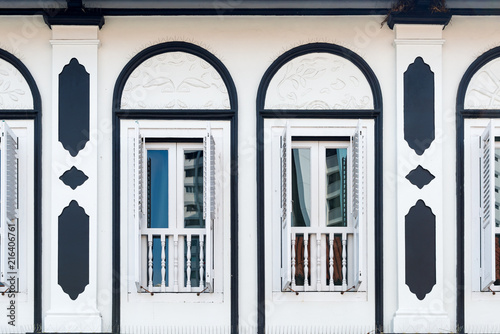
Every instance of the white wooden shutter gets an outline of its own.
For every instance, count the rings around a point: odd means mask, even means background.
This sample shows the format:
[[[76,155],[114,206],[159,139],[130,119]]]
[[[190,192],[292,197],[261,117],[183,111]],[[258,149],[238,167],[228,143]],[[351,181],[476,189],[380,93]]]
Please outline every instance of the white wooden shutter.
[[[1,223],[1,251],[1,276],[0,281],[6,283],[8,278],[15,277],[16,292],[17,291],[18,271],[18,200],[18,187],[17,183],[18,179],[18,158],[17,137],[4,121],[1,125],[1,164],[0,181]],[[12,284],[9,279],[9,286]]]
[[[134,251],[135,267],[134,274],[136,283],[141,281],[141,258],[140,254],[141,250],[141,227],[143,227],[145,219],[147,219],[147,195],[145,189],[146,178],[145,176],[147,155],[146,157],[145,141],[140,132],[140,127],[138,122],[135,123],[135,132],[133,142],[133,163],[134,185],[133,193],[134,195],[134,231],[133,235],[134,245],[133,243]],[[146,285],[144,281],[142,285]]]
[[[480,165],[481,183],[481,210],[480,214],[481,220],[480,228],[481,238],[481,273],[480,286],[482,291],[486,291],[495,280],[495,248],[494,244],[495,232],[495,141],[492,121],[488,125],[481,136],[481,161]]]
[[[282,289],[283,291],[287,290],[290,286],[292,278],[291,275],[291,212],[292,208],[291,201],[291,137],[289,124],[287,123],[285,128],[281,137],[281,194],[282,198],[281,203],[281,243],[282,247],[281,254],[281,267]]]
[[[354,235],[353,239],[354,243],[354,256],[352,257],[353,273],[353,281],[351,286],[355,286],[355,289],[358,289],[363,280],[364,260],[364,241],[365,237],[364,214],[365,188],[366,184],[365,173],[365,140],[362,128],[359,121],[356,130],[352,138],[351,149],[352,155],[351,164],[352,186],[352,222],[354,231]]]
[[[215,209],[216,200],[215,191],[215,142],[211,132],[210,124],[208,124],[206,136],[204,138],[204,151],[203,155],[204,159],[204,171],[203,175],[204,181],[204,198],[203,213],[205,221],[206,236],[205,245],[205,282],[207,291],[213,292],[214,287],[213,282],[214,251],[213,247],[214,241],[214,231]]]

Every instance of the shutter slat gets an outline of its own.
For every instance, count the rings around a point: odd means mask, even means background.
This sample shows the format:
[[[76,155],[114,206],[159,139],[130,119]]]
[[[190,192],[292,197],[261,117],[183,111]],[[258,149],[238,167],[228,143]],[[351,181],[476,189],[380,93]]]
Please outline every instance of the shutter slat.
[[[364,208],[364,195],[366,183],[365,178],[365,139],[361,125],[359,121],[356,130],[352,138],[351,149],[352,156],[351,161],[352,166],[351,170],[352,180],[352,222],[354,230],[353,240],[354,244],[354,255],[351,259],[354,270],[353,281],[349,286],[354,286],[357,291],[363,281],[364,261],[364,241],[365,237]]]
[[[281,203],[281,229],[282,259],[281,263],[282,289],[284,291],[289,289],[292,280],[291,247],[291,134],[289,124],[287,123],[281,137],[281,194],[282,198]]]
[[[205,221],[206,236],[205,247],[206,258],[205,275],[205,287],[209,292],[213,292],[214,286],[213,268],[214,262],[213,254],[214,240],[214,226],[216,201],[215,184],[215,172],[216,168],[215,161],[215,141],[212,135],[210,123],[207,126],[206,136],[204,138],[204,151],[203,155],[204,163],[204,171],[203,175],[204,181],[204,197],[203,213]]]
[[[16,260],[14,266],[8,264],[8,239],[9,227],[18,233],[18,191],[17,187],[18,169],[18,142],[17,137],[4,120],[1,125],[1,136],[0,143],[1,147],[0,182],[1,186],[0,193],[1,204],[0,213],[1,234],[0,247],[0,257],[1,261],[0,268],[0,281],[5,283],[8,276],[18,277],[18,264]],[[18,254],[17,248],[15,253]]]
[[[495,259],[494,254],[495,220],[495,196],[494,192],[495,178],[494,158],[495,150],[495,145],[493,127],[493,123],[491,120],[482,134],[481,139],[482,156],[480,165],[481,169],[481,217],[480,231],[481,235],[481,290],[486,292],[495,279]]]

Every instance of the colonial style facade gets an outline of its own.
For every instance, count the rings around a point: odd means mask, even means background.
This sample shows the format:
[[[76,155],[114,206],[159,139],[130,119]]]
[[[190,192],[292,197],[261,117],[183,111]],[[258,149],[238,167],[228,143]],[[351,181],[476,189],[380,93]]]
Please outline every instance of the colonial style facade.
[[[500,4],[494,0],[332,1],[245,0],[135,1],[93,0],[43,1],[0,1],[0,285],[0,332],[11,333],[415,333],[500,333],[500,214]]]

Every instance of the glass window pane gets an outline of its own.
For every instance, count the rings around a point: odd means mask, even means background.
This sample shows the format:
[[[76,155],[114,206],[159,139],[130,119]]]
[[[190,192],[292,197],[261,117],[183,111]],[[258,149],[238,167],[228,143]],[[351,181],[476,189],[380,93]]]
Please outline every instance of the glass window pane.
[[[168,197],[168,172],[169,174],[168,165],[168,150],[147,150],[147,161],[148,175],[147,179],[148,203],[148,228],[169,228],[168,213],[169,208]]]
[[[326,212],[327,226],[347,226],[347,148],[339,148],[335,149],[326,149]]]
[[[203,216],[203,150],[185,150],[184,153],[184,227],[201,228],[205,227]]]
[[[291,226],[310,226],[311,200],[311,168],[310,159],[311,153],[309,148],[297,148],[292,150],[292,209]]]

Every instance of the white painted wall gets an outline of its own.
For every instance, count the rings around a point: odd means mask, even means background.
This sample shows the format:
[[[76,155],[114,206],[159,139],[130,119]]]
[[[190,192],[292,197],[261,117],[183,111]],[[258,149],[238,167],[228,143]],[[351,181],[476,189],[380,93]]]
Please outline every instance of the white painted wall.
[[[351,17],[151,17],[106,17],[106,23],[97,35],[100,42],[97,63],[97,181],[97,211],[96,306],[102,318],[102,330],[111,331],[111,260],[112,210],[111,159],[112,145],[111,110],[114,85],[121,70],[133,56],[145,48],[166,41],[186,41],[201,46],[216,55],[227,67],[235,83],[238,95],[239,173],[239,271],[240,325],[251,333],[257,324],[256,188],[255,181],[256,154],[255,149],[256,107],[255,103],[258,85],[266,69],[280,55],[293,47],[313,42],[327,42],[341,45],[359,54],[371,67],[379,80],[383,96],[384,148],[384,331],[391,331],[393,318],[398,306],[398,230],[401,223],[396,210],[397,195],[397,174],[396,53],[393,43],[396,34],[386,26],[380,27],[383,16]],[[443,191],[441,208],[443,233],[437,242],[443,245],[441,258],[443,304],[444,312],[448,315],[450,327],[454,327],[456,319],[456,268],[455,123],[455,106],[457,89],[462,76],[469,65],[484,52],[500,44],[500,30],[497,17],[465,17],[455,16],[442,33],[445,42],[442,49],[442,114],[435,116],[443,118],[437,139],[442,147],[442,176]],[[51,295],[49,265],[57,257],[50,245],[56,242],[50,208],[50,199],[53,192],[51,162],[53,154],[51,134],[54,130],[54,102],[53,98],[51,30],[44,24],[41,17],[12,17],[0,17],[0,47],[20,58],[33,75],[42,96],[43,156],[42,160],[43,182],[42,238],[43,242],[43,317],[47,315]],[[488,310],[492,310],[500,304],[500,296],[496,295],[483,302],[489,305]],[[477,314],[466,306],[466,321]],[[0,298],[0,320],[5,309]],[[269,313],[268,322],[279,321]],[[322,319],[313,319],[320,325]]]

